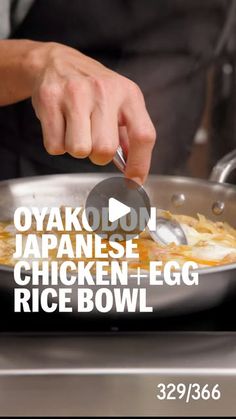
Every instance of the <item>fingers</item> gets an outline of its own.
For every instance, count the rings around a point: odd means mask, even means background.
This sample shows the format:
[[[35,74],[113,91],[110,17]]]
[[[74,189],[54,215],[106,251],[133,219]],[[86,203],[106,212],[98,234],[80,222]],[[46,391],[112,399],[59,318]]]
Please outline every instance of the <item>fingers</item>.
[[[54,155],[61,155],[65,153],[64,137],[65,129],[65,121],[62,113],[58,107],[57,111],[56,111],[49,115],[46,115],[41,118],[41,124],[43,135],[43,139],[45,148],[49,154]]]
[[[66,116],[66,125],[65,146],[65,150],[72,156],[76,158],[85,158],[89,156],[91,152],[92,148],[91,131],[91,124],[90,117],[89,113],[83,114],[80,112],[75,113],[70,111]]]
[[[126,126],[119,126],[119,144],[120,144],[123,151],[126,157],[127,157],[128,153],[129,145],[129,139],[128,135],[127,128]]]
[[[91,122],[90,117],[92,109],[91,96],[89,87],[86,82],[80,83],[76,80],[70,80],[65,87],[64,109],[66,121],[65,144],[65,150],[72,156],[76,158],[85,158],[89,156],[92,150],[91,129]]]
[[[65,153],[64,139],[65,135],[65,122],[63,114],[56,96],[53,92],[42,89],[41,93],[40,91],[41,96],[37,102],[33,101],[33,105],[36,114],[41,124],[43,136],[44,145],[48,153],[54,155],[60,155]]]
[[[145,181],[149,171],[152,151],[155,141],[156,133],[145,106],[143,96],[139,88],[131,81],[117,75],[100,80],[93,77],[77,77],[56,83],[43,83],[38,90],[36,95],[32,99],[36,114],[41,122],[45,148],[51,154],[62,154],[67,152],[74,157],[79,158],[89,157],[92,162],[99,165],[105,165],[112,160],[120,143],[127,157],[127,166],[125,175],[141,184]]]
[[[107,106],[107,101],[96,101],[96,105],[93,107],[92,94],[90,99],[91,90],[88,90],[85,97],[80,91],[74,98],[71,104],[71,97],[68,105],[66,107],[66,123],[65,146],[65,150],[74,157],[79,158],[84,158],[89,157],[92,162],[98,165],[105,165],[111,161],[119,144],[117,116],[117,111],[111,106]]]
[[[129,148],[125,176],[132,179],[138,183],[143,184],[145,181],[149,171],[150,167],[152,152],[155,143],[156,135],[155,129],[152,123],[149,115],[146,109],[144,100],[140,91],[138,91],[131,96],[130,95],[129,101],[124,104],[122,111],[124,120],[126,124],[129,141]]]
[[[119,144],[118,122],[117,119],[117,111],[111,106],[109,110],[103,106],[97,106],[94,111],[91,118],[92,136],[92,151],[89,157],[92,162],[98,165],[105,165],[109,163],[113,158],[115,154]]]

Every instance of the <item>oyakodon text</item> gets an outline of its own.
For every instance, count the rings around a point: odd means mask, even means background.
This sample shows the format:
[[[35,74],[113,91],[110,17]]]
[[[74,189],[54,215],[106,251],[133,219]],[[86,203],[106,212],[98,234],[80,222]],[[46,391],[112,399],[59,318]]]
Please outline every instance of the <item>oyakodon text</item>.
[[[197,263],[189,261],[180,266],[177,261],[171,261],[164,263],[160,261],[150,261],[146,270],[142,271],[138,266],[134,268],[134,262],[139,260],[137,238],[132,238],[124,243],[119,242],[119,235],[111,240],[104,241],[103,236],[82,232],[82,225],[72,221],[79,215],[68,210],[69,217],[67,223],[68,230],[78,229],[79,233],[74,234],[74,242],[72,243],[70,234],[60,233],[65,230],[66,217],[62,220],[57,211],[53,212],[53,216],[34,211],[35,218],[29,217],[29,212],[22,208],[15,211],[15,226],[22,234],[16,233],[14,257],[16,261],[14,269],[14,277],[16,285],[14,292],[14,308],[16,312],[37,312],[41,310],[49,313],[54,311],[67,312],[75,311],[82,312],[98,311],[104,313],[111,311],[122,312],[152,312],[153,308],[148,301],[151,294],[155,291],[154,286],[165,285],[172,287],[184,284],[188,286],[198,285]],[[47,228],[45,232],[45,216],[47,221]],[[40,214],[36,225],[36,214]],[[28,229],[30,234],[25,234]],[[129,267],[132,260],[133,265]]]

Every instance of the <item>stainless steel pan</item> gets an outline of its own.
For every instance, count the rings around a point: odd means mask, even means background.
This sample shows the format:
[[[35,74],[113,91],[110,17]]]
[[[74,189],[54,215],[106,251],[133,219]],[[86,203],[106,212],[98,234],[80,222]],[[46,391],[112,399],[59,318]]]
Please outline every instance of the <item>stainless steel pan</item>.
[[[236,166],[236,150],[220,161],[213,170],[210,181],[181,177],[157,176],[150,176],[146,185],[146,189],[154,206],[168,209],[172,212],[181,214],[195,215],[199,212],[214,220],[225,220],[236,228],[236,187],[224,183],[227,177]],[[0,182],[0,220],[12,218],[15,209],[19,206],[58,206],[65,205],[73,207],[83,205],[91,187],[109,175],[82,174],[56,175],[29,178]],[[150,286],[144,279],[142,283],[147,289],[147,302],[154,307],[156,315],[169,315],[189,312],[213,306],[220,302],[227,294],[236,291],[236,263],[219,267],[199,269],[200,274],[199,285],[190,287],[185,285],[173,287],[163,286]],[[5,266],[0,266],[0,291],[4,289],[11,292],[14,287],[13,269]],[[130,287],[137,286],[135,281],[130,277]],[[73,291],[75,307],[76,305],[76,286]]]

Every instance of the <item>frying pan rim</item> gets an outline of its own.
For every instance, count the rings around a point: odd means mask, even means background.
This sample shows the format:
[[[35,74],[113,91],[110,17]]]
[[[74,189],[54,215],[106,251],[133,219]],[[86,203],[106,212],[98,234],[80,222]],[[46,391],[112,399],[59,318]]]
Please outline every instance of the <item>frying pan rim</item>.
[[[124,177],[120,173],[102,172],[104,173],[89,172],[87,173],[65,173],[35,176],[8,179],[6,180],[0,181],[0,187],[11,184],[16,185],[22,181],[27,183],[42,180],[53,180],[53,178],[60,178],[67,177],[72,178],[81,177],[79,176],[91,178],[97,177],[102,179],[114,177]],[[236,194],[236,186],[229,183],[221,183],[209,180],[210,179],[205,179],[194,177],[180,176],[170,175],[154,174],[150,174],[144,186],[148,184],[149,179],[153,180],[157,178],[161,180],[176,180],[185,182],[190,183],[196,183],[201,185],[210,186],[215,186],[219,187],[223,189],[232,189]]]

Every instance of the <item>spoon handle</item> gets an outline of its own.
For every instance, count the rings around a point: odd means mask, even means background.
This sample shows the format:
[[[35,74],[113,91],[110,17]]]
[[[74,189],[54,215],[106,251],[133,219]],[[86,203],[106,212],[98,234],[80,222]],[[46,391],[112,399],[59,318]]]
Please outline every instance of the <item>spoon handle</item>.
[[[116,153],[113,159],[113,161],[119,170],[123,173],[125,172],[126,166],[126,159],[124,155],[124,153],[121,146],[119,145],[117,149]]]

